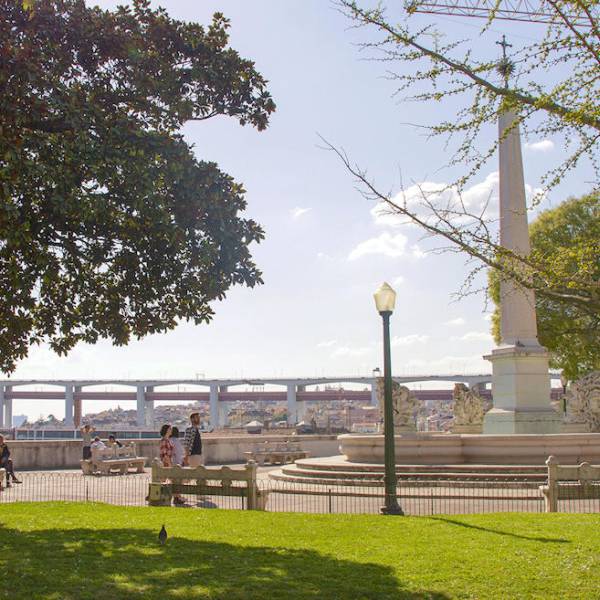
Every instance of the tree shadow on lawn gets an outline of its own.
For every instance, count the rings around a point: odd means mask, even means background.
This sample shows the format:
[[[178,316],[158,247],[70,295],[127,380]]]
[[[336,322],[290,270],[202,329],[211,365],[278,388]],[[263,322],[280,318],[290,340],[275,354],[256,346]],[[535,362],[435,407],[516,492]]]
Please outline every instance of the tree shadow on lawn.
[[[492,533],[499,535],[511,537],[524,540],[546,543],[571,543],[570,540],[562,538],[553,538],[530,536],[519,534],[509,531],[505,531],[489,528],[451,519],[446,517],[435,516],[433,517],[429,517],[430,519],[447,523],[466,528]]]
[[[102,597],[119,599],[209,598],[222,600],[276,598],[355,600],[379,599],[444,600],[450,597],[440,592],[414,592],[404,589],[390,568],[382,565],[341,560],[311,550],[244,546],[225,543],[170,537],[165,546],[158,545],[157,532],[137,529],[50,529],[26,532],[0,526],[0,570],[2,574],[1,591],[12,600],[22,599],[83,600]]]

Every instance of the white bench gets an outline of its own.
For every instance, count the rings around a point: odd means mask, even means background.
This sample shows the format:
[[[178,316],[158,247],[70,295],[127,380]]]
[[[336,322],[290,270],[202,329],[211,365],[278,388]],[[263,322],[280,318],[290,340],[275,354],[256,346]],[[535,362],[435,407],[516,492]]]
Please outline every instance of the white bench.
[[[6,472],[4,468],[0,468],[0,491],[4,490],[3,489],[4,484],[6,476]]]
[[[548,469],[548,484],[538,487],[544,496],[546,512],[558,512],[558,500],[579,499],[600,499],[600,465],[594,466],[584,462],[579,465],[559,465],[557,459],[551,455],[546,462]]]
[[[244,468],[220,467],[184,467],[178,466],[164,467],[158,458],[152,464],[152,480],[149,487],[148,503],[153,506],[170,506],[173,496],[183,494],[202,496],[212,495],[217,496],[234,496],[247,498],[246,508],[250,510],[265,510],[266,503],[268,498],[268,492],[259,490],[256,479],[256,463],[250,461]]]
[[[125,475],[131,469],[138,473],[143,473],[147,458],[145,457],[137,457],[136,452],[135,443],[131,442],[120,447],[116,445],[111,447],[103,448],[92,448],[92,458],[80,460],[80,464],[84,475],[91,475],[95,473],[102,474],[108,474],[114,471]]]
[[[309,453],[301,449],[299,443],[295,442],[275,443],[267,441],[260,445],[255,450],[244,452],[248,460],[255,460],[259,465],[263,465],[267,462],[270,464],[285,464],[300,459],[309,457]]]

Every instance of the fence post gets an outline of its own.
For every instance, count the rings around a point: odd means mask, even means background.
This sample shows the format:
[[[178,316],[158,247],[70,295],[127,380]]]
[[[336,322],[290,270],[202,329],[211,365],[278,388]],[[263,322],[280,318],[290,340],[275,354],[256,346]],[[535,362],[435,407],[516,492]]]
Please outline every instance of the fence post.
[[[552,455],[547,458],[546,464],[548,468],[548,493],[545,497],[546,503],[546,512],[557,512],[557,506],[558,502],[557,493],[558,492],[557,485],[557,467],[558,461],[555,456]]]
[[[257,473],[257,466],[255,460],[249,460],[246,466],[247,473],[248,499],[247,506],[248,510],[257,510],[257,498],[258,494],[256,477]]]

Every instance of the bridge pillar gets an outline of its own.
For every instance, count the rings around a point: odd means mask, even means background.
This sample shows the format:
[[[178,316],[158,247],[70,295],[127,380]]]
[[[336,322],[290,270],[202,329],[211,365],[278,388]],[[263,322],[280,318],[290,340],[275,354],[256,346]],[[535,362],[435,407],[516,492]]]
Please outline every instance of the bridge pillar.
[[[219,411],[218,421],[222,427],[226,427],[228,424],[229,402],[218,401],[218,405]],[[229,390],[227,385],[219,385],[218,388],[218,393],[225,393]]]
[[[136,406],[137,410],[136,421],[137,426],[141,428],[145,426],[145,386],[139,384],[136,388]]]
[[[145,400],[145,426],[150,428],[154,428],[155,424],[154,419],[154,400]],[[145,388],[145,392],[154,392],[154,386],[148,386]]]
[[[296,414],[297,422],[305,421],[306,416],[306,401],[300,400],[302,401],[297,401],[297,410]],[[306,391],[306,385],[298,385],[296,388],[296,392],[302,392]]]
[[[294,425],[298,422],[297,419],[297,411],[296,388],[296,384],[287,384],[287,421],[288,425]]]
[[[5,386],[4,393],[5,391],[4,404],[4,424],[5,428],[12,428],[13,403],[12,398],[6,398],[6,394],[12,390],[12,386]]]
[[[218,429],[222,426],[221,423],[221,418],[218,397],[218,393],[219,389],[216,384],[210,384],[209,401],[209,414],[210,426],[214,429]]]
[[[72,384],[66,384],[65,387],[65,425],[68,427],[74,427],[74,388]]]
[[[377,385],[377,379],[376,381],[375,379],[371,385],[371,405],[374,406],[378,406]]]
[[[82,386],[75,386],[74,391],[75,392],[74,399],[74,408],[73,415],[74,413],[73,419],[74,427],[78,429],[81,427],[82,411],[82,399],[76,395],[82,391]]]

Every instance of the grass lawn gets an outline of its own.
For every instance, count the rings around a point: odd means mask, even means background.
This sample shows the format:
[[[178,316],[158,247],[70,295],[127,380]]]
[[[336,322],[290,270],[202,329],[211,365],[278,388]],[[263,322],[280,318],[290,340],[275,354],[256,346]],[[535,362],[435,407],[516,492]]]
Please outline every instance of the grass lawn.
[[[396,517],[299,514],[157,508],[128,508],[97,504],[53,503],[0,504],[0,598],[36,600],[110,600],[163,598],[274,599],[320,599],[351,600],[370,599],[523,598],[600,599],[600,515],[495,514],[454,517]],[[170,538],[164,548],[158,544],[157,533],[164,522]]]

